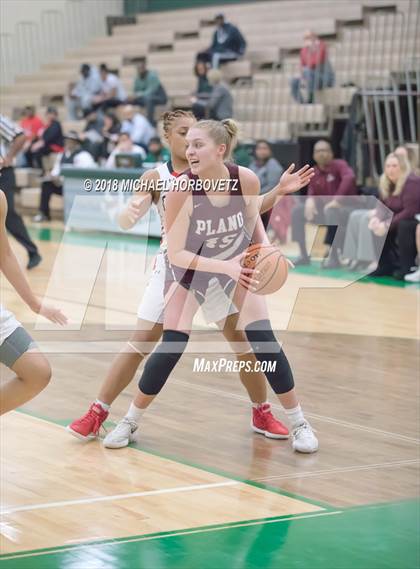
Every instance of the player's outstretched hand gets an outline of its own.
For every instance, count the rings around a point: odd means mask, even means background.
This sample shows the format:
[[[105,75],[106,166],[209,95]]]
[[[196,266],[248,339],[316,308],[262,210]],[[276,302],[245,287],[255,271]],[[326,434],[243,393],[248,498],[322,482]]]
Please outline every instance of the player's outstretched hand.
[[[282,175],[280,179],[278,193],[281,195],[285,195],[293,193],[299,190],[307,185],[310,181],[314,174],[314,169],[307,164],[299,170],[294,173],[295,165],[293,162]]]
[[[44,304],[40,304],[39,309],[34,311],[56,324],[65,325],[68,321],[67,317],[58,309],[54,307]]]

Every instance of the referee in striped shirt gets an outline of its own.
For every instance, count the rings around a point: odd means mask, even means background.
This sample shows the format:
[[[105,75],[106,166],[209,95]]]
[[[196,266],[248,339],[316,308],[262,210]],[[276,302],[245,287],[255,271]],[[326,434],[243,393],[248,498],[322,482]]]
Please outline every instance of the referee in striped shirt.
[[[30,238],[21,216],[15,210],[14,199],[14,195],[16,184],[13,163],[14,159],[24,145],[25,140],[25,136],[22,129],[4,115],[0,113],[0,187],[4,192],[7,200],[8,210],[6,218],[6,228],[19,243],[27,250],[29,257],[27,269],[31,269],[37,266],[41,261],[41,257],[36,246]]]

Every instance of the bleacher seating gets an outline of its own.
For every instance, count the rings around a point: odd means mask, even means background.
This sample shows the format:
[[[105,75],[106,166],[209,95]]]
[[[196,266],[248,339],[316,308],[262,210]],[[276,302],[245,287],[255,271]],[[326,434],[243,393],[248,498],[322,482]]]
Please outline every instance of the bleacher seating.
[[[336,112],[344,113],[356,88],[368,80],[375,85],[380,85],[387,81],[391,72],[400,69],[409,54],[420,49],[419,38],[415,27],[407,19],[407,3],[402,0],[355,0],[350,3],[321,0],[269,0],[264,2],[229,5],[225,10],[228,19],[239,26],[248,41],[247,52],[242,60],[222,66],[225,79],[232,83],[235,100],[235,117],[247,124],[286,120],[287,128],[264,127],[264,132],[277,132],[289,136],[315,125],[328,125],[328,120]],[[1,107],[3,112],[13,115],[13,109],[34,103],[40,111],[53,98],[58,107],[61,119],[65,121],[64,97],[70,81],[77,81],[79,64],[86,62],[97,64],[106,62],[111,69],[118,69],[125,88],[131,92],[136,71],[133,60],[147,55],[149,67],[158,71],[169,95],[171,105],[187,105],[196,81],[192,71],[196,52],[208,46],[214,29],[212,22],[216,8],[209,6],[199,8],[176,10],[169,13],[143,13],[138,15],[136,24],[115,26],[111,36],[95,38],[86,46],[68,52],[62,60],[45,65],[37,72],[17,78],[15,84],[2,90]],[[311,29],[328,41],[330,58],[336,72],[336,87],[317,94],[316,105],[296,105],[291,99],[289,83],[291,76],[299,71],[298,51],[302,43],[302,35],[306,29]],[[266,89],[263,116],[258,107],[259,91]],[[395,50],[395,38],[404,34],[404,39]],[[235,83],[244,79],[249,82],[238,90]],[[254,136],[260,126],[254,130],[245,127],[245,131]],[[80,130],[81,123],[71,127]],[[341,86],[354,83],[355,87]]]

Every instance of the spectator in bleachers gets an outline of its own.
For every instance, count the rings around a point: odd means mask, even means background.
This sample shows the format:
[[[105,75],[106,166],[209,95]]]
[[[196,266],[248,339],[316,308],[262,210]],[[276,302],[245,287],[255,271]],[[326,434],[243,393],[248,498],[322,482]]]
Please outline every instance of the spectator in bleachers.
[[[121,124],[118,118],[112,110],[108,110],[104,116],[104,122],[103,127],[101,133],[103,140],[100,150],[99,157],[101,159],[107,159],[110,154],[115,147],[118,141],[118,137],[121,130]]]
[[[65,137],[65,145],[64,152],[58,155],[53,168],[48,178],[43,181],[41,187],[41,195],[40,199],[39,212],[33,219],[34,222],[42,222],[51,220],[49,204],[52,194],[62,195],[63,191],[63,180],[60,174],[62,165],[70,165],[80,168],[91,168],[97,166],[91,154],[82,148],[82,141],[76,131],[70,131]]]
[[[292,213],[292,240],[298,242],[300,249],[300,257],[295,261],[295,265],[309,265],[311,261],[306,246],[305,226],[306,222],[329,225],[324,243],[329,247],[322,264],[322,268],[337,268],[341,266],[337,250],[342,248],[345,232],[346,223],[352,207],[348,202],[342,203],[341,198],[356,195],[355,174],[346,161],[334,158],[331,144],[325,140],[318,140],[314,147],[315,173],[309,185],[307,197],[305,203],[295,206]]]
[[[135,111],[134,107],[131,105],[126,105],[122,111],[122,117],[123,119],[121,129],[124,132],[129,133],[132,141],[137,145],[142,146],[146,151],[151,138],[156,134],[155,128],[150,123],[146,117],[140,113]]]
[[[419,144],[408,144],[403,146],[399,146],[393,151],[397,156],[400,155],[404,157],[408,162],[410,166],[411,172],[420,177],[419,154]]]
[[[103,140],[102,131],[104,124],[104,119],[102,114],[96,110],[90,109],[84,113],[86,121],[83,131],[79,136],[83,143],[84,148],[92,155],[95,161],[98,161],[101,151]]]
[[[145,159],[145,163],[155,164],[158,163],[162,163],[170,160],[170,153],[168,149],[163,145],[159,137],[152,137],[149,142],[147,155]]]
[[[414,174],[410,172],[410,165],[405,157],[391,152],[385,160],[384,171],[379,182],[379,193],[381,201],[388,209],[378,208],[371,210],[354,210],[350,216],[344,244],[344,256],[353,261],[351,269],[367,268],[373,270],[376,263],[378,249],[386,236],[379,262],[376,269],[370,275],[375,277],[392,275],[401,280],[414,263],[415,249],[407,240],[414,241],[414,234],[417,223],[415,217],[420,211],[420,178]],[[412,232],[405,232],[407,222],[414,224]],[[385,219],[389,209],[393,213],[393,218]],[[407,253],[411,249],[411,258],[407,258]]]
[[[23,112],[23,117],[20,121],[20,125],[23,130],[26,137],[26,140],[20,155],[23,157],[22,166],[31,167],[33,166],[32,155],[30,148],[33,143],[38,139],[42,131],[45,127],[44,123],[40,117],[36,115],[34,106],[26,106]]]
[[[118,106],[124,103],[127,97],[125,90],[119,77],[115,74],[110,72],[106,64],[102,63],[99,68],[101,81],[101,92],[92,98],[92,107],[95,109],[100,108],[106,110],[106,109]]]
[[[233,154],[233,159],[234,163],[240,166],[248,167],[251,163],[252,159],[250,149],[248,145],[246,145],[239,140],[238,140],[232,154]]]
[[[143,161],[146,157],[146,153],[143,147],[140,146],[133,143],[133,141],[129,133],[123,130],[119,136],[117,145],[111,153],[106,162],[105,167],[110,169],[115,168],[118,166],[116,159],[118,155],[125,155],[130,154],[139,155]]]
[[[192,111],[198,120],[205,118],[208,118],[216,120],[221,120],[232,117],[233,113],[233,98],[228,86],[222,79],[221,71],[217,69],[211,69],[208,73],[208,79],[213,89],[208,100],[199,99],[192,106]]]
[[[300,60],[301,72],[300,77],[296,77],[291,80],[291,89],[293,98],[300,103],[313,103],[315,91],[334,86],[335,81],[334,72],[327,54],[327,47],[324,41],[320,40],[314,32],[307,30],[304,36],[304,45],[300,52]],[[306,96],[302,96],[302,88],[306,92]]]
[[[156,71],[148,70],[146,60],[142,60],[137,67],[137,76],[134,82],[134,96],[130,100],[131,103],[145,108],[147,117],[150,123],[154,126],[156,125],[155,116],[155,107],[158,105],[165,105],[167,102],[167,96],[164,88]]]
[[[78,120],[81,116],[83,111],[89,109],[92,105],[93,97],[101,92],[102,87],[101,78],[99,74],[98,69],[94,66],[85,63],[81,65],[80,72],[81,77],[77,83],[70,85],[69,95],[66,98],[66,103],[68,114],[70,120]]]
[[[238,28],[230,23],[226,22],[223,14],[216,14],[215,21],[217,27],[213,35],[211,46],[205,51],[197,54],[197,60],[212,64],[212,68],[217,69],[221,63],[236,60],[244,54],[246,49],[246,41]]]
[[[208,65],[203,61],[197,61],[194,67],[194,73],[197,78],[197,89],[193,94],[193,98],[192,102],[196,102],[197,99],[203,99],[207,100],[209,98],[213,88],[209,81],[207,74],[209,70]]]
[[[32,144],[30,148],[34,163],[40,169],[44,170],[43,159],[51,154],[58,153],[62,153],[64,149],[64,141],[61,124],[58,119],[58,113],[56,107],[47,107],[45,128],[42,132],[39,139]]]
[[[267,140],[262,139],[256,141],[254,152],[254,158],[249,167],[255,172],[259,179],[261,188],[259,193],[264,194],[272,189],[278,182],[284,170],[276,158],[274,158],[271,146]]]
[[[254,158],[249,167],[258,176],[260,183],[260,193],[264,194],[272,189],[278,182],[283,172],[283,169],[279,162],[273,157],[272,148],[268,141],[262,139],[256,141],[254,152]],[[261,215],[265,228],[267,227],[271,214],[271,210]]]

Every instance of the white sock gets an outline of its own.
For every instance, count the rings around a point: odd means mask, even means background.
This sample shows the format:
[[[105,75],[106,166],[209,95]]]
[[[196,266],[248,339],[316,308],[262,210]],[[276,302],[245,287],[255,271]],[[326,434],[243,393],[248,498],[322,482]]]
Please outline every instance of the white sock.
[[[96,399],[95,404],[97,404],[101,406],[105,411],[109,411],[110,407],[111,406],[107,404],[98,399]]]
[[[301,424],[305,421],[304,415],[300,405],[299,403],[295,408],[288,409],[284,409],[287,416],[293,428]]]
[[[136,423],[138,423],[141,417],[145,411],[147,409],[143,409],[139,408],[132,403],[131,403],[128,411],[125,416],[127,418],[132,421]]]
[[[262,403],[254,403],[253,401],[252,406],[253,408],[258,409],[265,405],[269,405],[271,404],[267,401],[266,401]]]

